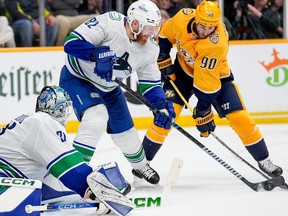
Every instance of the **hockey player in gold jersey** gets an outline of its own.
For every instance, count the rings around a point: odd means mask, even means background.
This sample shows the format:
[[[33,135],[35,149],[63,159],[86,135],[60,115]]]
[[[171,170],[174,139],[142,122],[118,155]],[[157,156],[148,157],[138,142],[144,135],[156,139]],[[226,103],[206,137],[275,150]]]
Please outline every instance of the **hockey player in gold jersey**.
[[[281,167],[275,165],[269,158],[269,153],[264,138],[255,123],[246,109],[239,91],[234,81],[233,75],[229,67],[227,59],[229,36],[221,19],[221,11],[217,1],[208,1],[203,0],[195,9],[185,8],[181,10],[173,17],[165,22],[162,27],[159,37],[160,54],[158,60],[158,65],[163,76],[164,88],[167,98],[173,103],[176,114],[175,122],[177,120],[183,107],[184,103],[172,86],[169,79],[173,80],[175,84],[182,94],[186,101],[194,94],[198,100],[196,106],[193,111],[193,116],[197,128],[200,132],[201,137],[208,137],[210,133],[215,130],[215,125],[213,115],[211,108],[213,106],[221,118],[226,117],[231,127],[237,134],[248,151],[257,162],[261,170],[270,176],[277,176],[281,175],[283,171]],[[147,159],[151,161],[161,147],[170,130],[166,130],[157,126],[153,123],[149,128],[144,138],[143,143]],[[177,49],[177,54],[173,64],[169,53],[174,44]]]

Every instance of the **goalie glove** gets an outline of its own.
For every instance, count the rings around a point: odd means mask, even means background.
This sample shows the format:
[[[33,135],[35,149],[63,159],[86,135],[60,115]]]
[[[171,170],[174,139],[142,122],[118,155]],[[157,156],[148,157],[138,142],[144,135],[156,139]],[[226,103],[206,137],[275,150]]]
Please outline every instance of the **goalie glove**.
[[[193,117],[195,121],[197,129],[200,131],[200,136],[203,137],[208,137],[210,133],[211,132],[213,132],[215,130],[216,126],[214,122],[214,117],[211,107],[203,111],[198,111],[195,106],[193,113]]]
[[[174,66],[173,66],[171,57],[167,54],[163,53],[160,53],[158,57],[157,64],[158,62],[158,67],[161,72],[162,76],[166,79],[171,79],[173,82],[176,78],[176,76],[174,72]]]

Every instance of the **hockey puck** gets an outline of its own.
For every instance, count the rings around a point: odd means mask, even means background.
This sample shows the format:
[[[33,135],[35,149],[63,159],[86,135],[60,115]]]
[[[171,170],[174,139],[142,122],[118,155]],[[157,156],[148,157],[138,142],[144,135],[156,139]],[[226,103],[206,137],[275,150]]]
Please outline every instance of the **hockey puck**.
[[[272,191],[275,187],[275,186],[273,182],[274,181],[268,181],[263,184],[263,188],[267,191]]]

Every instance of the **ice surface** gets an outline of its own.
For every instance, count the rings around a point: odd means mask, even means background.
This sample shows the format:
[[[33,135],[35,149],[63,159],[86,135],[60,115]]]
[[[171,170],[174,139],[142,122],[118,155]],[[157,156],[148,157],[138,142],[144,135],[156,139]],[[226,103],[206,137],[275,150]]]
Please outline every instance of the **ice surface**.
[[[267,216],[275,215],[280,216],[288,216],[288,190],[276,188],[270,192],[265,191],[255,192],[238,179],[200,148],[178,131],[174,129],[170,134],[156,157],[150,165],[157,170],[161,177],[160,186],[143,189],[134,190],[130,196],[141,197],[162,197],[161,203],[161,207],[138,208],[132,211],[129,215],[134,216],[153,216],[166,215],[189,216]],[[275,164],[279,165],[283,168],[284,172],[283,176],[288,180],[288,124],[279,124],[275,125],[258,125],[265,138],[270,153],[270,157]],[[187,131],[247,179],[252,182],[259,182],[265,179],[242,162],[230,152],[225,149],[216,139],[211,136],[208,138],[200,138],[198,132],[195,128],[183,128]],[[92,161],[93,165],[97,165],[115,160],[118,164],[122,173],[128,181],[133,182],[133,178],[130,165],[108,135],[104,135],[101,140]],[[215,132],[226,144],[252,165],[257,166],[256,162],[251,157],[241,143],[239,139],[231,128],[223,126],[218,126]],[[162,194],[163,187],[168,170],[174,157],[181,158],[184,162],[183,167],[180,173],[177,183],[173,192],[168,194]],[[93,207],[92,209],[64,210],[53,212],[48,212],[41,214],[45,216],[57,215],[61,216],[68,215],[82,216],[95,215]],[[139,135],[142,139],[146,131],[139,131]],[[71,134],[71,139],[75,136]]]

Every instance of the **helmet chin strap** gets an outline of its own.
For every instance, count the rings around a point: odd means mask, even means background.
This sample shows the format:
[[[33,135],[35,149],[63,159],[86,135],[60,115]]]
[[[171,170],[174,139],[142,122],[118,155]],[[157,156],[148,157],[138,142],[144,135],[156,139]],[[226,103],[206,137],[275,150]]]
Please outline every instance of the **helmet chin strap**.
[[[128,23],[131,31],[133,33],[133,37],[135,41],[137,39],[137,35],[139,35],[143,28],[140,30],[140,26],[138,29],[138,32],[135,32],[133,31],[131,23]]]

